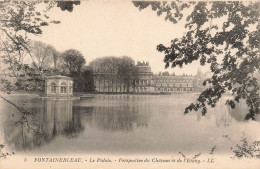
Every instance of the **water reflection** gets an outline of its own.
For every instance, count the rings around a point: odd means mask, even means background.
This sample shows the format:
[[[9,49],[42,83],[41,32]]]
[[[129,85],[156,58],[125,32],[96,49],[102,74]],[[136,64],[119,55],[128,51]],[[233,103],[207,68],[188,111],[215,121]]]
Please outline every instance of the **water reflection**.
[[[111,97],[108,99],[98,97],[96,101],[99,105],[87,105],[94,100],[92,99],[78,101],[80,103],[73,105],[73,100],[38,100],[38,102],[34,104],[29,103],[29,107],[26,108],[31,114],[25,116],[16,112],[16,116],[6,116],[4,127],[5,137],[6,141],[11,145],[13,145],[16,150],[23,150],[30,149],[44,145],[52,141],[58,136],[64,136],[71,138],[79,136],[84,129],[84,126],[87,125],[98,130],[114,132],[119,131],[129,132],[134,130],[135,127],[147,127],[150,116],[150,108],[149,104],[140,104],[136,98],[129,99],[130,98],[123,98],[119,100],[115,97]],[[129,103],[129,104],[122,103],[128,99]],[[25,120],[21,121],[22,116],[27,118]]]
[[[185,116],[183,114],[183,109],[196,99],[196,95],[157,96],[125,95],[96,95],[93,97],[75,101],[69,100],[44,100],[36,99],[28,100],[26,109],[31,113],[23,123],[17,123],[24,116],[16,112],[14,116],[10,114],[6,113],[3,121],[5,140],[15,151],[22,150],[30,150],[46,152],[52,152],[65,151],[63,147],[69,147],[75,151],[94,152],[157,152],[201,151],[207,151],[215,145],[226,145],[223,142],[223,134],[229,134],[231,138],[236,136],[241,130],[253,128],[247,123],[241,123],[244,118],[243,112],[245,111],[243,104],[237,106],[236,109],[227,109],[224,98],[214,109],[210,109],[204,118],[201,116],[201,112],[192,112]],[[5,112],[13,112],[17,111],[12,106],[6,105]],[[22,99],[15,103],[22,106],[24,99]],[[38,149],[35,147],[43,147]]]
[[[225,127],[229,127],[231,124],[233,119],[239,122],[245,122],[245,117],[249,110],[245,102],[246,101],[241,101],[238,103],[236,103],[236,107],[233,109],[230,107],[225,105],[226,101],[226,98],[222,98],[214,109],[210,108],[209,107],[209,112],[206,114],[204,118],[209,119],[210,119],[213,113],[216,121],[216,127],[224,126]],[[197,117],[197,121],[200,121],[202,118],[203,117],[201,111],[197,111],[199,112],[196,112]]]
[[[82,100],[79,105],[75,107],[75,111],[80,112],[83,114],[89,114],[87,115],[82,115],[82,119],[91,127],[95,128],[99,130],[115,132],[118,131],[124,131],[126,132],[133,131],[135,127],[147,127],[150,116],[150,105],[147,103],[142,103],[138,102],[139,97],[135,97],[113,96],[104,96],[100,95],[93,100]],[[85,111],[91,107],[93,109],[90,113]],[[92,101],[95,103],[86,107]],[[145,99],[143,97],[143,102]]]
[[[228,127],[231,125],[232,121],[232,117],[229,110],[225,104],[226,100],[223,98],[222,100],[221,98],[218,104],[214,109],[214,115],[216,119],[216,126],[219,127],[221,126]]]
[[[18,112],[13,116],[7,116],[6,122],[4,128],[5,138],[9,144],[14,146],[16,150],[21,150],[30,149],[41,146],[53,140],[56,136],[63,135],[69,137],[75,137],[79,135],[84,129],[81,123],[80,118],[80,114],[76,111],[72,111],[73,107],[73,100],[45,100],[43,101],[39,101],[42,105],[35,107],[33,106],[26,109],[31,113],[27,115],[19,114]]]
[[[236,121],[241,122],[245,121],[245,117],[248,112],[249,112],[249,108],[247,107],[246,102],[245,100],[240,100],[240,102],[238,103],[236,103],[236,105],[234,109],[233,109],[229,107],[229,112],[230,114]],[[259,120],[259,116],[257,117],[256,115],[256,120]]]
[[[80,119],[80,114],[77,112],[72,111],[73,107],[73,101],[71,100],[46,100],[45,102],[44,111],[40,114],[43,116],[39,118],[42,125],[45,126],[44,131],[48,133],[48,135],[53,137],[57,135],[63,134],[68,136],[73,137],[77,136],[83,129]]]
[[[122,106],[102,106],[94,107],[93,114],[93,120],[91,124],[91,126],[93,126],[99,129],[107,131],[132,131],[136,125],[137,128],[138,127],[147,127],[148,125],[149,115],[149,111],[144,111],[145,107],[142,107],[143,112],[139,112],[140,110],[138,106],[120,105]]]

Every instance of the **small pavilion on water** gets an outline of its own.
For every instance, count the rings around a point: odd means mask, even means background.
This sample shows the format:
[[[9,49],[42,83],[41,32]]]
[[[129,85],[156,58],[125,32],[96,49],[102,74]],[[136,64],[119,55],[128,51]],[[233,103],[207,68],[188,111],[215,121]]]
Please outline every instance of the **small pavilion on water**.
[[[69,77],[65,76],[57,75],[53,75],[55,76],[50,76],[46,77],[45,86],[45,93],[47,97],[69,97],[73,96],[73,79]]]

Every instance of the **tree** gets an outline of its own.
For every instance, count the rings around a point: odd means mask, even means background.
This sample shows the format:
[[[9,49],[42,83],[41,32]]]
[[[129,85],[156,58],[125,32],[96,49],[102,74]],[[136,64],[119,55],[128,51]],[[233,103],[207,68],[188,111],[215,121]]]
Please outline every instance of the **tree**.
[[[80,5],[80,1],[57,1],[57,7],[58,7],[63,11],[68,10],[66,11],[72,12],[73,10],[74,5]]]
[[[95,77],[99,82],[99,84],[103,83],[105,87],[106,81],[110,81],[112,86],[120,86],[121,82],[119,78],[118,79],[118,74],[119,58],[111,56],[107,56],[107,57],[98,58],[90,62],[89,66],[93,71],[95,75]],[[113,91],[113,88],[112,89]]]
[[[21,88],[29,89],[32,87],[28,87],[29,82],[27,83],[19,83],[24,81],[24,79],[31,79],[30,75],[35,73],[38,70],[33,70],[29,68],[24,62],[24,57],[29,54],[33,62],[35,62],[34,56],[30,54],[29,43],[30,41],[27,35],[28,34],[38,35],[42,33],[41,28],[43,26],[47,26],[48,24],[46,12],[36,10],[36,6],[39,2],[34,2],[28,1],[24,2],[20,1],[11,1],[9,2],[5,1],[0,3],[0,16],[1,45],[2,47],[0,52],[2,65],[1,70],[2,74],[1,75],[2,90],[16,89],[18,84],[27,84]],[[46,4],[46,8],[50,5]],[[27,71],[34,71],[31,73]]]
[[[83,67],[86,62],[81,52],[73,49],[68,49],[70,50],[67,50],[61,54],[62,59],[63,57],[64,64],[64,66],[63,64],[65,70],[71,74],[74,72],[80,73]]]
[[[42,34],[42,27],[47,26],[51,23],[57,24],[60,23],[59,21],[51,20],[47,14],[50,9],[56,4],[70,4],[66,6],[58,6],[63,10],[73,11],[73,4],[80,4],[77,2],[74,3],[49,1],[44,0],[45,4],[41,7],[45,8],[42,10],[36,7],[44,3],[40,1],[15,1],[5,0],[0,2],[0,66],[1,70],[0,75],[1,91],[6,91],[4,92],[10,93],[18,88],[25,90],[35,90],[42,87],[43,82],[44,78],[44,74],[40,69],[35,69],[24,63],[24,58],[27,54],[31,57],[33,63],[36,63],[34,57],[29,49],[30,41],[28,34],[34,35],[36,36]],[[0,98],[15,107],[18,111],[22,113],[23,115],[19,123],[28,127],[28,132],[31,131],[35,132],[34,128],[32,128],[28,121],[28,115],[31,113],[18,106],[7,99],[0,94]],[[35,83],[32,86],[31,83]],[[55,58],[57,56],[52,56]]]
[[[117,90],[118,85],[121,89],[121,86],[125,86],[124,87],[123,91],[129,92],[129,89],[134,80],[136,80],[137,76],[137,71],[135,68],[135,64],[133,60],[129,57],[125,56],[121,57],[114,57],[110,56],[108,57],[98,58],[92,61],[89,65],[92,69],[95,74],[97,79],[99,79],[99,83],[103,82],[105,87],[106,80],[107,81],[112,83],[111,84],[110,88],[113,90],[115,85]],[[116,90],[112,92],[117,92]]]
[[[40,69],[48,69],[52,68],[55,69],[57,64],[59,54],[58,53],[56,49],[52,46],[39,41],[33,41],[31,47],[32,55],[36,58],[35,62],[34,62],[36,66]],[[53,66],[52,64],[53,62]]]
[[[134,60],[132,58],[125,56],[124,56],[120,58],[120,60],[118,68],[118,77],[123,83],[126,87],[127,94],[128,92],[129,94],[130,85],[133,84],[133,81],[137,80],[137,69],[136,69]]]
[[[83,84],[84,87],[83,87],[82,91],[87,92],[94,92],[95,87],[94,84],[94,76],[93,71],[89,68],[86,69],[82,72]]]
[[[203,82],[203,85],[210,84],[211,86],[201,93],[196,102],[191,104],[185,109],[185,113],[202,108],[202,113],[204,116],[207,112],[207,104],[213,108],[226,91],[230,91],[235,98],[227,100],[226,104],[233,108],[237,105],[234,103],[240,101],[245,98],[249,111],[245,118],[254,120],[256,115],[260,115],[259,83],[253,74],[260,73],[259,69],[260,61],[259,53],[260,35],[260,2],[241,2],[237,1],[211,2],[162,2],[134,1],[133,4],[141,10],[149,6],[160,15],[165,14],[165,20],[175,23],[183,19],[185,10],[190,13],[186,16],[186,23],[185,27],[186,31],[183,37],[173,39],[170,45],[166,46],[161,44],[157,45],[157,50],[165,54],[164,60],[166,69],[170,66],[173,68],[177,66],[181,67],[185,64],[189,64],[198,59],[201,65],[210,64],[212,76]],[[218,24],[220,18],[222,22]]]
[[[162,71],[162,76],[170,76],[169,72],[167,71],[163,72]]]
[[[69,49],[62,53],[61,53],[60,57],[62,60],[61,67],[63,70],[63,72],[73,78],[74,82],[73,89],[74,87],[74,91],[79,92],[93,92],[94,88],[93,74],[91,70],[87,69],[86,70],[84,64],[85,66],[86,61],[81,52],[73,49]]]
[[[34,64],[32,65],[37,65],[37,58],[31,53],[30,44],[30,39],[28,38],[28,34],[37,36],[42,34],[42,27],[47,26],[50,24],[56,24],[60,23],[59,21],[51,20],[51,18],[47,15],[50,9],[56,5],[62,10],[73,11],[73,5],[77,5],[81,2],[74,1],[73,3],[69,2],[56,2],[51,0],[49,1],[0,1],[0,39],[1,41],[0,46],[1,77],[1,90],[11,90],[17,87],[12,85],[14,85],[16,80],[19,80],[20,77],[26,76],[29,74],[25,72],[28,71],[27,66],[24,62],[24,58],[28,54]],[[44,76],[43,72],[36,67],[29,69],[34,72],[38,71],[40,73]]]
[[[73,87],[75,92],[94,92],[95,87],[94,86],[94,78],[93,71],[91,69],[87,68],[88,69],[84,69],[79,75],[77,72],[72,73],[71,77],[74,79],[74,83]]]

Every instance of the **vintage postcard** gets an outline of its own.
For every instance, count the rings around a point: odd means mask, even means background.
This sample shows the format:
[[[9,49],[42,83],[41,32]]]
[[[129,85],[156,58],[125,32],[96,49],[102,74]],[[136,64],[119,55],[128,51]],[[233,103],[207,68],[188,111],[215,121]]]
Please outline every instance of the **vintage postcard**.
[[[260,1],[136,1],[104,0],[60,1],[47,0],[37,1],[24,1],[2,0],[0,4],[0,38],[1,42],[0,51],[0,169],[76,169],[80,168],[99,169],[120,169],[124,168],[135,169],[177,169],[181,168],[218,169],[260,169],[260,68],[259,44],[260,40]]]

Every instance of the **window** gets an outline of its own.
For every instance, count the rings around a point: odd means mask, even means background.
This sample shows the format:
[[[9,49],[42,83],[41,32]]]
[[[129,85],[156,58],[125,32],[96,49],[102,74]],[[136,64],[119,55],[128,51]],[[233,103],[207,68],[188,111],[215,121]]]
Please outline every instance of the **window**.
[[[55,83],[51,83],[51,93],[56,93],[56,84]]]
[[[72,93],[72,83],[69,83],[69,93]]]
[[[67,88],[65,83],[62,83],[61,86],[61,93],[66,93],[67,91],[66,92]]]

